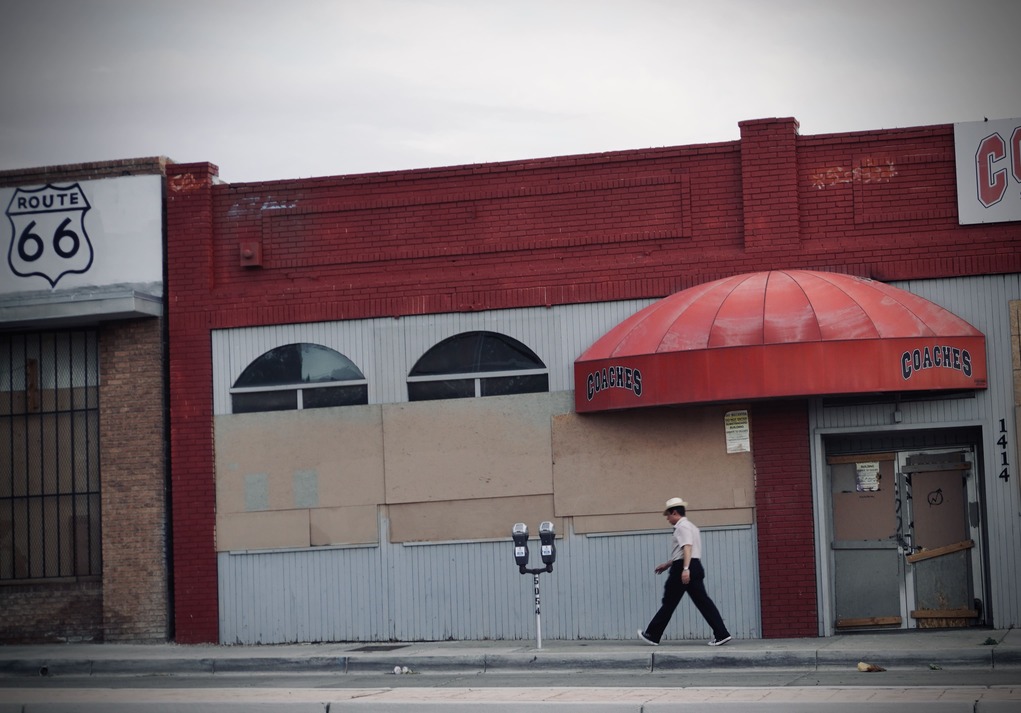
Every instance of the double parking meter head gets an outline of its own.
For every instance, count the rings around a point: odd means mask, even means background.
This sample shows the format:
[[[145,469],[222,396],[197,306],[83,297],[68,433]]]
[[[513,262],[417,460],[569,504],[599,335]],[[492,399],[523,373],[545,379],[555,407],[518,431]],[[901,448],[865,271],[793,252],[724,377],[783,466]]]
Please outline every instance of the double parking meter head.
[[[554,523],[547,521],[543,521],[539,527],[539,533],[541,544],[541,556],[542,562],[548,566],[552,565],[556,558],[555,533]]]
[[[512,529],[512,536],[514,544],[514,556],[516,564],[523,570],[527,566],[529,558],[528,545],[528,526],[524,523],[516,523]]]

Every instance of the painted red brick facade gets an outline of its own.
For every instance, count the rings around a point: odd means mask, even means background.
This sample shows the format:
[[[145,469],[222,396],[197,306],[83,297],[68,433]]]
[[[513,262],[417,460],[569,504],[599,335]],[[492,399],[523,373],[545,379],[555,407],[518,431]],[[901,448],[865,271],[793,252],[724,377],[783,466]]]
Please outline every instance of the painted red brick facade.
[[[201,307],[206,297],[212,297],[211,263],[212,239],[210,228],[213,172],[203,165],[183,174],[178,169],[168,174],[167,203],[167,238],[175,247],[168,254],[167,312],[169,323],[171,438],[171,488],[174,571],[175,638],[180,644],[218,641],[217,577],[214,548],[215,520],[215,493],[212,436],[212,407],[210,389],[212,373],[208,318]]]
[[[212,421],[210,329],[660,297],[727,275],[771,269],[804,268],[843,272],[887,281],[1021,271],[1021,239],[1017,224],[959,226],[957,219],[952,125],[802,137],[793,118],[742,122],[740,141],[413,171],[231,185],[215,183],[216,167],[206,163],[168,165],[167,221],[174,549],[177,640],[185,643],[218,640]],[[817,622],[807,417],[804,403],[757,406],[753,411],[764,636],[816,635]],[[769,579],[764,570],[779,555],[798,565],[780,581]]]
[[[755,492],[762,630],[764,637],[812,637],[818,632],[816,569],[815,565],[813,503],[807,405],[804,401],[755,404],[752,410],[753,448],[756,478]]]

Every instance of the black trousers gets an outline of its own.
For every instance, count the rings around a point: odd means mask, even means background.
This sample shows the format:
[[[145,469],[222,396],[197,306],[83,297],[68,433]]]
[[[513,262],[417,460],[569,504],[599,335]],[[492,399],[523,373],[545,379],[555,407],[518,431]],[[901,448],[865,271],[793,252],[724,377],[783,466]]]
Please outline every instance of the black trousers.
[[[664,593],[661,606],[645,630],[645,636],[650,640],[658,643],[675,610],[685,593],[689,594],[693,603],[711,628],[715,639],[722,640],[730,635],[716,606],[706,591],[704,584],[705,572],[699,559],[691,559],[689,566],[690,579],[686,586],[682,581],[683,561],[677,559],[671,566],[664,588]]]

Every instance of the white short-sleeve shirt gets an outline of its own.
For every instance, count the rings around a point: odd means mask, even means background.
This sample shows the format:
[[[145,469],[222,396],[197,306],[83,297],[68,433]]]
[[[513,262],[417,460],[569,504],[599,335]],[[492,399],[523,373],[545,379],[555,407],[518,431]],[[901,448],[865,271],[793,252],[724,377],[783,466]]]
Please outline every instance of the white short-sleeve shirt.
[[[683,547],[686,545],[691,545],[691,555],[692,559],[701,559],[701,552],[702,548],[699,528],[685,517],[683,517],[675,524],[672,539],[672,543],[671,560],[683,560]]]

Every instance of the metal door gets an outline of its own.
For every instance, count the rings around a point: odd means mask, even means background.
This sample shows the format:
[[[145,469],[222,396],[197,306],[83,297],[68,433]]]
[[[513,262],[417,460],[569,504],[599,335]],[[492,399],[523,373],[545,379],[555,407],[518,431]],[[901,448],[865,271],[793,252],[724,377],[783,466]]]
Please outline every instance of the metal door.
[[[964,626],[982,623],[981,598],[983,576],[981,566],[978,492],[970,450],[957,449],[923,450],[828,457],[832,519],[831,543],[835,621],[838,631],[859,628],[932,628]]]
[[[896,453],[874,453],[861,455],[830,457],[828,461],[829,466],[833,529],[831,543],[834,577],[834,600],[837,628],[843,630],[858,628],[900,628],[904,626],[905,595],[903,558],[899,555],[897,510],[898,496],[895,477]]]
[[[960,627],[981,623],[980,597],[982,577],[980,551],[978,494],[971,452],[963,450],[927,451],[898,453],[898,472],[906,518],[901,525],[905,563],[906,585],[911,627],[926,628]]]

